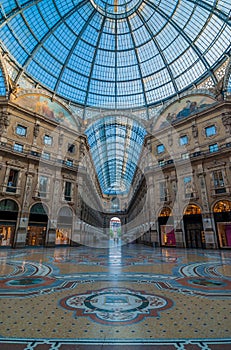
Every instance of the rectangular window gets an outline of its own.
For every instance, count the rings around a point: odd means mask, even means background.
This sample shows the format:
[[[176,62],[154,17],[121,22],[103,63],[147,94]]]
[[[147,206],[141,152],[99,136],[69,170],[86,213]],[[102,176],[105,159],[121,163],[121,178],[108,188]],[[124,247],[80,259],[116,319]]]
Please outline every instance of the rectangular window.
[[[211,126],[205,128],[205,132],[207,138],[208,137],[216,135],[216,129],[215,125],[211,125]]]
[[[13,148],[15,152],[16,151],[19,152],[23,152],[23,145],[16,143],[15,143]]]
[[[53,137],[52,137],[48,135],[44,135],[44,144],[48,145],[52,145],[53,143]]]
[[[189,159],[189,153],[188,152],[186,153],[181,154],[181,158],[184,159]]]
[[[160,195],[160,200],[162,201],[166,201],[167,199],[167,193],[166,184],[165,182],[161,182],[159,185]]]
[[[48,181],[48,177],[44,176],[40,176],[39,179],[39,186],[38,193],[39,197],[44,197],[42,198],[46,197],[47,193]]]
[[[189,144],[188,143],[188,136],[186,135],[182,136],[181,136],[179,140],[180,142],[180,144],[181,146]]]
[[[26,136],[27,132],[27,128],[21,125],[17,125],[16,130],[16,134],[22,136]]]
[[[193,197],[193,191],[194,193],[193,188],[192,177],[190,176],[186,177],[184,177],[184,188],[185,198],[189,198]]]
[[[158,161],[158,165],[160,166],[164,166],[165,165],[165,161],[162,159]]]
[[[8,192],[12,192],[15,193],[17,188],[17,184],[19,172],[18,170],[10,169],[10,171],[8,179],[6,191]]]
[[[165,148],[163,144],[159,144],[161,145],[157,145],[157,153],[159,154],[164,152],[165,150]]]
[[[220,170],[216,171],[213,171],[213,175],[212,173],[213,179],[213,183],[215,188],[215,192],[216,194],[221,193],[225,193],[226,191],[224,180],[223,174],[224,173]]]
[[[209,146],[209,151],[210,153],[217,152],[219,149],[218,144],[216,143]]]
[[[46,152],[43,152],[42,154],[42,158],[46,160],[50,160],[50,153]]]
[[[69,159],[66,160],[66,165],[70,167],[74,166],[73,165],[73,160]]]
[[[64,197],[66,201],[71,201],[71,191],[72,183],[67,181],[65,182]]]
[[[68,144],[68,152],[70,153],[74,153],[75,151],[75,145],[73,144]]]

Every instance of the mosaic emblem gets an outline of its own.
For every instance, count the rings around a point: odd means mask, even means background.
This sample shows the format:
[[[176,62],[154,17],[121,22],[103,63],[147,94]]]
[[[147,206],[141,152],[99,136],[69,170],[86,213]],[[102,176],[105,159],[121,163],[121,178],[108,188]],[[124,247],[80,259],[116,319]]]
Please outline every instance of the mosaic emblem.
[[[8,289],[9,291],[12,290],[19,290],[21,289],[25,291],[25,290],[30,289],[30,292],[31,291],[37,288],[38,288],[40,291],[42,287],[46,287],[52,285],[55,281],[55,279],[50,277],[40,276],[28,276],[24,277],[17,277],[4,279],[0,281],[0,290]]]
[[[231,288],[231,281],[228,280],[223,278],[222,279],[218,278],[205,277],[201,277],[197,276],[199,277],[186,277],[178,279],[177,282],[186,287],[190,287],[196,289],[205,290],[214,292],[219,291],[226,291],[226,290],[230,292]]]
[[[146,293],[147,292],[140,292],[129,289],[119,288],[106,288],[96,291],[90,291],[85,294],[68,296],[60,301],[60,305],[64,308],[75,312],[74,313],[75,317],[88,316],[95,321],[104,324],[130,324],[141,321],[146,317],[155,317],[159,316],[159,312],[170,308],[173,306],[173,302],[165,297]]]

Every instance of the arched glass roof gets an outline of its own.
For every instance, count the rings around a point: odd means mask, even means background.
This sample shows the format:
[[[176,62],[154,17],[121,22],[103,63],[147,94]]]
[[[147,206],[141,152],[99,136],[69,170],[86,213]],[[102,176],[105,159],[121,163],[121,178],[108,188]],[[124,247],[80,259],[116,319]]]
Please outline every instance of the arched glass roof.
[[[105,108],[133,108],[155,104],[179,93],[208,75],[216,82],[213,71],[223,58],[225,53],[229,53],[231,32],[230,24],[230,0],[2,0],[0,7],[0,36],[3,48],[9,53],[21,69],[17,78],[24,72],[38,82],[60,96],[82,105]]]
[[[0,96],[4,96],[6,95],[6,91],[5,82],[2,70],[0,67]]]
[[[85,132],[87,136],[93,160],[98,177],[102,192],[108,195],[124,194],[129,191],[140,155],[146,132],[144,128],[140,124],[125,117],[111,116],[99,120],[89,127]]]

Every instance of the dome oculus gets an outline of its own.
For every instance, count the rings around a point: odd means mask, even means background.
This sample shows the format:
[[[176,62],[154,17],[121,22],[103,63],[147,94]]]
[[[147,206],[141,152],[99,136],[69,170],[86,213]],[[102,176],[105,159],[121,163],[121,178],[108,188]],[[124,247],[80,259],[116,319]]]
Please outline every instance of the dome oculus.
[[[142,0],[90,0],[93,6],[102,14],[110,18],[122,18],[126,17],[131,14],[139,7],[142,2]]]

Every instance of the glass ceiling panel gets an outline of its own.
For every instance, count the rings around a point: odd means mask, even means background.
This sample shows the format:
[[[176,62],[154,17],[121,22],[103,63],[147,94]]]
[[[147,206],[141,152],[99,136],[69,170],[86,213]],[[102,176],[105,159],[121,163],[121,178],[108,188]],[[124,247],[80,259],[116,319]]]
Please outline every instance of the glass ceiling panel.
[[[221,62],[225,54],[229,54],[231,49],[230,34],[230,0],[202,0],[74,0],[2,0],[0,10],[0,35],[2,47],[19,66],[21,74],[25,73],[37,82],[46,87],[60,96],[82,105],[112,108],[134,108],[160,103],[188,88],[209,76],[216,82],[213,71]]]
[[[115,116],[111,116],[103,119],[99,120],[89,127],[85,132],[88,138],[88,141],[102,191],[105,194],[123,194],[129,191],[139,158],[146,133],[145,129],[139,124],[137,122],[127,118]]]
[[[2,71],[1,67],[0,70],[0,94],[1,96],[5,96],[6,94],[6,90],[4,77]]]

